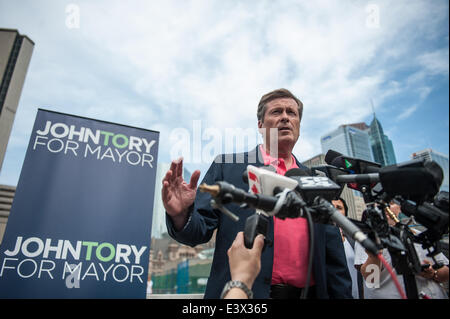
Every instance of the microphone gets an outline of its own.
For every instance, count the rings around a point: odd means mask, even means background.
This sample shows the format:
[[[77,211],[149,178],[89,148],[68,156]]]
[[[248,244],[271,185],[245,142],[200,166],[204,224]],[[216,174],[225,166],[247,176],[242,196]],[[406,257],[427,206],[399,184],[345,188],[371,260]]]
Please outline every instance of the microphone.
[[[374,242],[358,227],[354,224],[346,217],[341,214],[331,203],[327,201],[323,198],[318,198],[318,206],[324,212],[329,215],[329,218],[338,226],[349,236],[356,241],[357,241],[367,250],[371,253],[376,256],[378,253],[378,249]]]
[[[308,203],[312,203],[314,199],[318,196],[322,197],[326,200],[330,201],[337,198],[343,189],[329,178],[325,176],[311,176],[310,173],[312,171],[296,168],[294,168],[286,172],[285,176],[294,179],[298,184],[295,189],[296,191],[300,193],[303,199]]]
[[[244,241],[245,247],[252,248],[255,237],[260,233],[266,236],[265,242],[271,246],[272,242],[267,236],[268,229],[270,222],[269,216],[277,214],[280,217],[297,217],[301,214],[300,209],[294,202],[297,199],[295,194],[287,194],[283,189],[288,189],[292,190],[296,185],[295,181],[284,176],[277,174],[274,166],[268,166],[256,167],[248,164],[244,177],[244,181],[248,183],[251,194],[258,196],[271,196],[275,193],[280,193],[279,197],[275,201],[268,210],[253,204],[257,210],[255,214],[247,218],[244,227]],[[289,201],[290,205],[284,207]],[[250,205],[247,201],[246,205]]]
[[[250,165],[248,165],[247,170],[249,182],[249,187],[251,192],[258,194],[258,193],[272,196],[276,187],[284,188],[293,189],[297,186],[297,182],[285,176],[276,173],[276,171],[267,168],[267,166],[263,168]]]
[[[372,187],[380,181],[383,191],[391,197],[402,196],[416,202],[421,202],[427,199],[432,198],[436,195],[443,180],[443,170],[436,162],[423,159],[417,159],[394,165],[387,166],[379,169],[378,173],[358,174],[337,175],[333,180],[337,183],[345,183],[351,188],[358,189],[357,185],[369,185]]]
[[[448,232],[449,222],[449,193],[445,191],[440,191],[435,197],[432,203],[427,202],[417,205],[407,200],[401,203],[401,211],[408,216],[412,215],[416,218],[417,222],[426,227],[426,231],[420,234],[421,237],[425,236],[431,238],[433,243],[440,240],[443,235]]]
[[[392,196],[399,195],[417,202],[423,201],[429,198],[433,198],[438,192],[443,179],[443,170],[436,162],[424,159],[417,159],[398,164],[384,167],[379,171],[379,178],[385,192]]]
[[[261,209],[267,212],[269,216],[274,215],[281,218],[291,218],[304,217],[303,209],[309,209],[303,199],[297,196],[295,191],[286,188],[275,196],[249,193],[226,182],[216,182],[215,185],[209,185],[203,184],[199,185],[199,190],[203,192],[208,192],[213,196],[220,199],[220,202],[224,204],[231,202],[248,204],[257,209]],[[370,252],[376,255],[377,249],[374,243],[355,225],[344,216],[328,201],[316,194],[313,200],[315,208],[319,214],[314,213],[313,219],[320,221],[325,221],[329,218],[333,221],[340,227],[352,238],[357,241]],[[245,246],[250,248],[257,233],[267,231],[267,224],[258,222],[264,218],[257,218],[257,220],[250,219],[254,222],[246,223],[245,232]],[[299,182],[299,187],[302,192],[309,187],[301,186]],[[302,174],[301,170],[292,172],[289,174]],[[300,182],[302,178],[308,178],[311,176],[300,176]],[[318,188],[314,182],[312,189]],[[327,188],[321,185],[321,189],[327,189]],[[278,190],[279,186],[274,189]]]
[[[342,154],[336,151],[330,149],[326,154],[324,159],[327,164],[328,164],[332,163],[334,159],[340,156],[342,156]]]
[[[198,188],[202,192],[208,192],[214,197],[218,199],[221,204],[227,204],[232,202],[240,204],[246,204],[253,208],[265,211],[268,216],[280,215],[284,218],[293,218],[302,217],[302,213],[301,209],[307,205],[293,190],[285,189],[280,192],[275,196],[262,194],[256,194],[249,192],[247,192],[224,181],[217,181],[214,185],[200,184]],[[277,186],[274,190],[278,190]]]
[[[242,178],[244,182],[244,183],[248,184],[249,180],[248,171],[246,168],[243,173]],[[274,173],[276,173],[276,168],[270,165],[266,165],[258,168],[264,169],[270,171]]]
[[[381,165],[377,163],[355,158],[349,157],[335,151],[329,150],[325,157],[325,161],[327,164],[335,166],[339,168],[342,168],[353,174],[361,174],[376,173],[380,171]]]

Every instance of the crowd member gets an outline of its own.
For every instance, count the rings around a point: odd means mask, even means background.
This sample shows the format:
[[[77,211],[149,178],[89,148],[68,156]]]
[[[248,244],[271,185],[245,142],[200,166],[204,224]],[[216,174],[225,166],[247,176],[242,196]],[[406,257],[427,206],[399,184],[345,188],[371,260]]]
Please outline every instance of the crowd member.
[[[266,238],[274,244],[268,245],[261,255],[261,270],[252,287],[255,298],[299,298],[305,288],[309,254],[313,254],[313,261],[312,277],[308,289],[310,298],[351,298],[351,280],[347,269],[344,250],[338,229],[334,226],[314,224],[314,251],[309,251],[309,230],[306,220],[302,218],[281,220],[275,217],[270,219]],[[247,218],[256,212],[252,209],[245,208],[235,204],[229,204],[225,206],[240,218],[237,223],[210,206],[211,195],[196,191],[200,172],[194,172],[189,183],[182,179],[182,158],[173,162],[163,181],[162,194],[163,203],[166,210],[166,219],[169,235],[181,243],[192,246],[208,242],[217,228],[216,246],[210,275],[205,293],[205,298],[219,298],[224,286],[231,278],[228,265],[227,252],[238,232],[243,230]],[[263,135],[263,144],[248,152],[237,154],[220,155],[213,161],[202,182],[211,185],[218,181],[225,181],[244,190],[249,189],[241,177],[249,164],[256,166],[273,165],[278,174],[283,174],[288,170],[294,168],[304,168],[291,152],[298,139],[303,109],[303,103],[289,91],[285,89],[279,89],[263,95],[257,109],[258,127]],[[270,134],[274,129],[277,134]]]
[[[362,246],[356,243],[355,248],[355,265],[360,271],[365,281],[364,290],[365,299],[399,299],[401,296],[390,275],[379,259],[371,254],[366,252]],[[449,277],[448,259],[441,253],[435,256],[436,261],[444,266],[436,270],[431,267],[435,263],[431,258],[426,256],[428,251],[423,249],[420,244],[415,243],[414,246],[419,259],[423,265],[430,265],[420,273],[415,276],[418,293],[421,297],[433,299],[447,299],[448,297],[440,283],[448,283]],[[398,221],[398,217],[401,211],[401,207],[393,200],[388,207],[393,214],[393,216],[389,213],[386,214],[389,225],[394,226]],[[384,247],[382,254],[387,263],[392,266],[392,260],[388,250]],[[403,276],[396,274],[401,287],[404,289],[404,285]]]
[[[354,260],[355,254],[354,249],[355,245],[355,241],[340,229],[342,239],[344,246],[347,263],[348,268],[352,281],[352,295],[354,299],[364,299],[363,294],[363,279],[361,274],[354,265]],[[345,200],[341,197],[335,200],[331,200],[334,206],[343,216],[348,217],[348,206]]]

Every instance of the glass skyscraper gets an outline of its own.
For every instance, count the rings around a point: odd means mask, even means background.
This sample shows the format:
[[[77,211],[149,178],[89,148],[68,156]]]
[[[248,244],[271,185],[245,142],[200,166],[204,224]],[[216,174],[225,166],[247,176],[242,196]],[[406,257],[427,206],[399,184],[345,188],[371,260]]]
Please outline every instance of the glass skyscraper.
[[[384,166],[396,164],[396,159],[392,143],[390,139],[384,134],[383,129],[380,123],[376,117],[374,112],[374,117],[371,123],[368,131],[370,138],[370,142],[374,159],[374,161]]]

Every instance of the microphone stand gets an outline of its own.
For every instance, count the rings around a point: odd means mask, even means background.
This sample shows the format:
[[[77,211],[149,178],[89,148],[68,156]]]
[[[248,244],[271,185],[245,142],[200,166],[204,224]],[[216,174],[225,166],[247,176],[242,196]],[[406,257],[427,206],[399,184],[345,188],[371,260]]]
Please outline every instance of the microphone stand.
[[[403,275],[404,284],[405,290],[406,295],[408,299],[419,299],[418,290],[415,275],[415,273],[418,273],[420,268],[420,262],[417,256],[412,239],[408,233],[410,229],[405,229],[407,226],[397,223],[397,225],[393,228],[398,227],[396,231],[400,231],[400,241],[405,245],[406,251],[396,249],[392,246],[388,246],[388,250],[390,254],[392,259],[392,263],[393,267],[397,270],[397,273]]]

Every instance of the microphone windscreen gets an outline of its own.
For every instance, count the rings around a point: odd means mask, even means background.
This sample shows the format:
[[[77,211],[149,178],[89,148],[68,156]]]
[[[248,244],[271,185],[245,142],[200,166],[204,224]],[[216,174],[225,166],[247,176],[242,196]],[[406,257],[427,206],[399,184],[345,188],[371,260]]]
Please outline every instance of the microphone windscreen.
[[[444,173],[442,168],[437,162],[433,161],[425,161],[424,164],[424,166],[427,170],[433,177],[436,184],[438,188],[442,185],[442,182],[444,178]]]
[[[327,164],[332,165],[333,165],[332,162],[338,157],[344,155],[336,151],[330,149],[326,154],[324,159]]]
[[[402,164],[386,166],[381,169],[379,174],[381,183],[383,187],[383,191],[392,196],[398,195],[406,197],[417,202],[435,196],[439,190],[443,177],[443,172],[441,167],[436,162],[425,160],[414,160],[402,165]]]
[[[276,168],[270,165],[266,165],[259,168],[265,169],[272,172],[276,173]],[[247,169],[243,171],[242,178],[244,182],[244,183],[248,184],[248,173]]]

